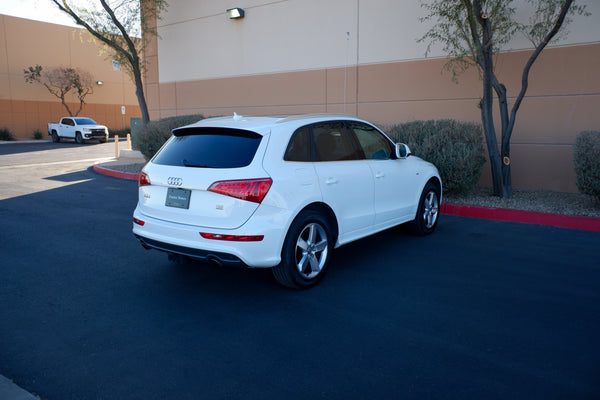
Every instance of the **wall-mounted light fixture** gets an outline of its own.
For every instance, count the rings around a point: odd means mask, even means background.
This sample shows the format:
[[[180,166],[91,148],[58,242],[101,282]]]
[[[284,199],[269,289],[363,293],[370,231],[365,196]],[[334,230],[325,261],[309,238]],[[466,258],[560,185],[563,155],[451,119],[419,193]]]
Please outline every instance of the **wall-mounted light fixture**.
[[[239,19],[244,18],[244,10],[241,8],[239,8],[235,7],[237,8],[232,8],[227,10],[227,14],[230,19]]]
[[[104,82],[99,80],[100,81],[96,81],[96,84],[99,86],[103,85]]]

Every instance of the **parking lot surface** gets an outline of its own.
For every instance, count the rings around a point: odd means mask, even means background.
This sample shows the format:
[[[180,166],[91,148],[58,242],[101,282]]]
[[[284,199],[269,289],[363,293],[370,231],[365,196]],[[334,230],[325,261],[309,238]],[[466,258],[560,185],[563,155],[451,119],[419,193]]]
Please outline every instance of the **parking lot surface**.
[[[182,266],[171,265],[163,253],[144,250],[131,235],[131,215],[137,200],[137,183],[97,174],[90,169],[91,160],[110,157],[113,144],[79,146],[69,143],[47,144],[34,148],[0,146],[0,253],[0,373],[43,399],[274,399],[341,398],[464,399],[596,399],[600,397],[600,268],[599,233],[442,215],[436,234],[416,238],[396,228],[337,249],[327,276],[318,286],[307,291],[290,291],[275,284],[268,270],[222,268],[195,263]]]

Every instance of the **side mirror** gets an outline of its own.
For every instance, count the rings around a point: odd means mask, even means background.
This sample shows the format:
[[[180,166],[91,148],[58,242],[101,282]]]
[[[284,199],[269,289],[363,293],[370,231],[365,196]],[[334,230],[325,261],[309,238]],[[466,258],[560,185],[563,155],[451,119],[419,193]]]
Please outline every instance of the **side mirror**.
[[[406,144],[400,143],[396,143],[395,146],[396,158],[402,159],[403,158],[407,158],[411,153],[409,148]]]

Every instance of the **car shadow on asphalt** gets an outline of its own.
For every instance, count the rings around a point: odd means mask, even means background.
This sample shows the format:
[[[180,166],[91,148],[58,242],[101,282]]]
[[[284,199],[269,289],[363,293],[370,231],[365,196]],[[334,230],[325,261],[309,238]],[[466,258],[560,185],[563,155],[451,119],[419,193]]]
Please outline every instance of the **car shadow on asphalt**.
[[[68,148],[74,148],[96,144],[95,142],[88,144],[78,144],[73,141],[67,140],[66,141],[57,143],[50,142],[46,141],[42,141],[39,143],[26,143],[28,144],[12,143],[4,144],[0,146],[0,155],[21,154],[33,152],[50,150]]]
[[[90,174],[95,172],[91,168],[90,169],[59,175],[44,178],[42,179],[63,182],[75,182],[92,179],[95,177]]]

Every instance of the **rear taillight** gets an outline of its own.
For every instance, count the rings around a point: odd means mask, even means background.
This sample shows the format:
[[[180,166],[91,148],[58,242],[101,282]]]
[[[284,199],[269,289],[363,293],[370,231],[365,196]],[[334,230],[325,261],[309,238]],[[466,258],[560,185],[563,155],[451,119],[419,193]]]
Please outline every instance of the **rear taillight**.
[[[145,221],[139,219],[134,217],[133,220],[134,223],[138,225],[143,226],[145,225]]]
[[[269,190],[272,183],[272,178],[260,178],[262,179],[238,180],[219,181],[212,184],[208,189],[209,191],[240,199],[257,203],[261,203]]]
[[[145,172],[141,172],[139,176],[138,186],[140,187],[144,186],[152,184],[151,183],[149,177]]]
[[[247,242],[262,241],[265,237],[262,235],[237,235],[219,234],[200,232],[201,236],[206,239],[217,240],[228,241]]]

